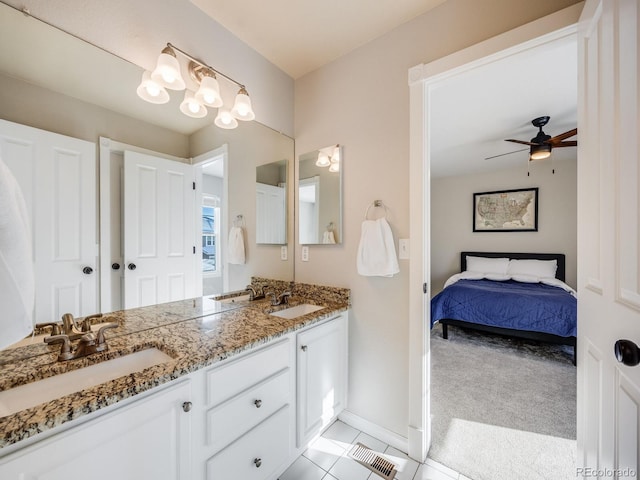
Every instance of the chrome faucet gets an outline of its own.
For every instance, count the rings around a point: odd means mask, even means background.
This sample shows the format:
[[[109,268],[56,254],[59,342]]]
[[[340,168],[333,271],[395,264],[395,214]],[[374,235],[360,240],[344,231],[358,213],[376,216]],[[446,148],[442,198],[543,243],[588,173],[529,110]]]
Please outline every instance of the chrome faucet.
[[[71,351],[71,340],[69,336],[64,334],[50,336],[43,340],[48,344],[55,344],[60,343],[62,344],[60,353],[58,357],[58,361],[65,361],[74,359],[100,352],[108,350],[108,346],[104,335],[104,331],[111,328],[115,328],[119,326],[117,323],[109,323],[101,327],[95,335],[93,332],[82,334],[75,351]]]
[[[265,293],[264,293],[262,288],[259,289],[250,284],[246,286],[245,290],[249,292],[249,300],[251,301],[260,299],[265,298]]]
[[[291,291],[285,291],[276,297],[275,293],[273,292],[266,293],[265,295],[271,297],[271,305],[273,306],[284,305],[282,304],[287,305],[288,304],[288,300],[291,295]]]

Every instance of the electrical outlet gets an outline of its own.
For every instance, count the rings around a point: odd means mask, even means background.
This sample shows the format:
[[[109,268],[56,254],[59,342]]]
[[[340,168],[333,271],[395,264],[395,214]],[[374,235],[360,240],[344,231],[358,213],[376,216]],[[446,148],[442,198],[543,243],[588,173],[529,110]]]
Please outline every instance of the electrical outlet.
[[[301,252],[301,256],[302,260],[303,261],[307,262],[309,259],[309,247],[307,246],[302,246]]]
[[[286,261],[288,257],[287,245],[284,246],[281,246],[281,260]]]
[[[399,259],[409,259],[409,239],[399,239]]]

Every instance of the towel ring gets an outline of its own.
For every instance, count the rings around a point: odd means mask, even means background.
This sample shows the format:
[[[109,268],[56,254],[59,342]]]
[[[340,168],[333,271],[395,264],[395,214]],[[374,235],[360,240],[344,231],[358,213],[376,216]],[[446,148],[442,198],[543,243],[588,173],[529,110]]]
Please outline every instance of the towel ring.
[[[365,212],[365,217],[364,215],[365,220],[367,220],[369,211],[372,207],[376,208],[380,207],[384,208],[384,216],[385,220],[388,214],[388,210],[386,206],[381,200],[374,200],[367,208]]]
[[[238,214],[240,215],[237,215],[233,222],[234,227],[244,227],[244,218],[242,214]]]

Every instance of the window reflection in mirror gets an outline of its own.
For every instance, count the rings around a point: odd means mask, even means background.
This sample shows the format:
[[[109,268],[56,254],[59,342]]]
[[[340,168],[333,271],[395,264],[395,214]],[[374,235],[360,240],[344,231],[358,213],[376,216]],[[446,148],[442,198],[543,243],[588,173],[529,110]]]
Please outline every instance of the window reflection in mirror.
[[[342,154],[340,145],[332,145],[299,156],[298,201],[298,232],[300,244],[330,244],[341,243],[342,239],[341,173],[342,169]]]
[[[256,244],[270,244],[283,245],[287,244],[286,237],[287,201],[286,194],[287,160],[281,160],[256,167]]]

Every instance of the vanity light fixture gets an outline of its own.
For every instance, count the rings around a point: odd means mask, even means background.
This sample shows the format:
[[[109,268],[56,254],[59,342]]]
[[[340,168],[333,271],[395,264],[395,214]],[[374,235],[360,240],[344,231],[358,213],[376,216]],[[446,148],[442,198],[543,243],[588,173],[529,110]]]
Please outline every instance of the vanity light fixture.
[[[318,154],[318,158],[316,162],[316,166],[321,167],[328,167],[331,163],[329,157],[326,152],[320,150]]]
[[[149,103],[160,104],[169,102],[169,95],[166,89],[177,90],[183,90],[187,88],[180,69],[180,64],[176,55],[176,51],[189,60],[187,69],[189,76],[198,86],[197,92],[186,89],[184,99],[180,106],[181,112],[191,117],[200,118],[206,116],[208,112],[207,107],[219,109],[214,123],[221,128],[230,129],[238,127],[237,120],[248,121],[254,120],[255,116],[249,95],[244,85],[214,69],[171,44],[169,42],[159,56],[156,67],[153,72],[145,71],[140,84],[137,89],[138,96]],[[239,89],[232,109],[224,108],[217,76],[222,76],[228,81],[237,85]]]
[[[319,167],[329,167],[329,171],[334,173],[339,171],[340,153],[339,145],[332,145],[332,146],[323,148],[318,151],[318,158],[315,164]]]

